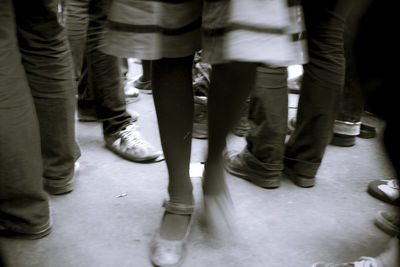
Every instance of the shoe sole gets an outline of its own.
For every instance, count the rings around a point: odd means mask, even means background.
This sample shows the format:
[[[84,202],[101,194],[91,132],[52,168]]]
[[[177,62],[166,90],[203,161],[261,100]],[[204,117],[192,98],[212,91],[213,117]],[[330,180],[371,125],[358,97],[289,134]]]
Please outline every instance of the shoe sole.
[[[313,187],[315,184],[316,179],[314,178],[310,178],[296,175],[291,171],[287,169],[285,169],[284,172],[285,175],[296,185],[300,187],[307,188]]]
[[[106,143],[105,145],[106,147],[107,148],[116,154],[125,159],[133,162],[146,163],[151,163],[158,162],[164,160],[164,157],[162,152],[161,152],[156,156],[147,157],[143,158],[137,158],[133,157],[128,154],[121,152],[117,149],[113,147],[113,146]]]
[[[239,178],[241,178],[263,188],[272,189],[280,187],[280,180],[276,178],[267,178],[259,176],[255,174],[244,174],[242,171],[236,170],[230,166],[230,163],[225,160],[224,167],[227,172]]]
[[[380,229],[391,236],[395,236],[399,235],[400,231],[400,229],[394,224],[387,220],[383,217],[382,212],[379,212],[374,221],[375,225]]]

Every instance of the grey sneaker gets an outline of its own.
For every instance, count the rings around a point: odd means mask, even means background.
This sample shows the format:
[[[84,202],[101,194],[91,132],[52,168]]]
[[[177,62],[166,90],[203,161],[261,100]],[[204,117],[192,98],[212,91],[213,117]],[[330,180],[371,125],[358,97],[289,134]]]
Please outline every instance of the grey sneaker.
[[[391,212],[380,211],[376,216],[374,221],[376,226],[378,227],[386,233],[392,236],[398,236],[400,233],[400,214],[390,213]]]
[[[131,124],[123,129],[110,135],[104,137],[105,141],[106,147],[123,158],[132,161],[137,162],[141,162],[160,161],[164,159],[162,151],[156,149],[144,139],[138,130],[138,128],[135,124]]]

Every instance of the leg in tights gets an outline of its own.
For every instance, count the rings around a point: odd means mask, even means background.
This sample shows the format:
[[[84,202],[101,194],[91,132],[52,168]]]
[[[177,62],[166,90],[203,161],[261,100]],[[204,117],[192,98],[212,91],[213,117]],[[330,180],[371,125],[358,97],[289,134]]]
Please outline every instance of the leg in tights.
[[[182,58],[166,58],[159,60],[153,61],[152,68],[152,74],[153,94],[162,145],[168,170],[169,180],[168,190],[170,197],[170,201],[176,203],[193,204],[192,187],[189,175],[189,167],[190,163],[193,115],[192,65],[193,60],[193,56]],[[160,233],[165,239],[183,239],[179,235],[185,232],[190,217],[186,215],[166,214],[162,223]]]

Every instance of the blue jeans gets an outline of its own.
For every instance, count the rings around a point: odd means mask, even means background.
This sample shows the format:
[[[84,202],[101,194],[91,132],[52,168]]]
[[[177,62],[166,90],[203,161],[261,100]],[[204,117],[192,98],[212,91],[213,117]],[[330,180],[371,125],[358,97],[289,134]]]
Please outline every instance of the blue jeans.
[[[75,130],[74,113],[75,109],[74,88],[69,48],[64,30],[57,20],[57,0],[36,0],[32,1],[14,0],[2,0],[0,14],[0,82],[0,223],[17,232],[34,233],[46,229],[49,225],[49,207],[47,194],[43,190],[42,180],[49,184],[68,183],[73,177],[75,160],[81,155],[75,140]]]
[[[300,94],[296,123],[296,127],[286,147],[285,156],[285,168],[289,168],[298,175],[308,177],[315,177],[322,160],[325,150],[331,139],[333,130],[333,126],[338,110],[340,94],[344,84],[345,71],[344,42],[345,19],[351,9],[352,1],[342,0],[328,0],[324,1],[314,0],[303,0],[303,8],[307,34],[309,61],[304,67],[302,86]]]
[[[108,11],[111,1],[107,0],[66,0],[66,27],[74,61],[74,66],[75,76],[78,82],[78,111],[82,113],[94,116],[103,121],[103,130],[104,134],[110,134],[119,130],[131,122],[131,116],[127,113],[126,108],[125,96],[121,80],[120,67],[121,59],[113,56],[102,53],[99,48],[106,21]]]

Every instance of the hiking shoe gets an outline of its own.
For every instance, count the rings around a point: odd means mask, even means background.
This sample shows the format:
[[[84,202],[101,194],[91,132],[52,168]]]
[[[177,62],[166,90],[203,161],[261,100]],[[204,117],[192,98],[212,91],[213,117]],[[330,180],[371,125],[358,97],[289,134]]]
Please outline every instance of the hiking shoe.
[[[378,227],[386,233],[392,236],[398,236],[400,233],[400,215],[398,214],[382,211],[380,211],[376,216],[374,221],[376,226]]]
[[[152,92],[151,80],[146,81],[142,81],[143,76],[141,76],[134,80],[133,84],[135,88],[142,90],[142,92],[149,94],[153,93]]]
[[[163,159],[163,153],[159,150],[156,149],[144,139],[138,130],[138,128],[135,124],[131,124],[121,130],[109,135],[105,136],[105,143],[106,147],[123,158],[131,161],[138,162],[142,162],[159,161]]]
[[[383,180],[376,180],[369,183],[367,192],[373,196],[387,203],[394,205],[399,205],[400,203],[400,188],[396,179],[385,179]]]
[[[52,195],[61,195],[69,193],[74,190],[74,182],[77,177],[78,177],[80,164],[78,163],[80,162],[75,162],[74,167],[74,173],[72,177],[68,180],[66,182],[65,178],[64,180],[47,179],[47,178],[43,179],[43,187],[46,192]]]
[[[235,176],[246,180],[258,186],[265,188],[276,188],[280,186],[280,181],[281,171],[278,167],[276,170],[269,170],[264,167],[262,162],[261,162],[249,152],[247,148],[244,148],[240,153],[236,152],[224,152],[224,167],[227,172]]]
[[[346,263],[337,264],[333,263],[315,263],[311,266],[314,267],[383,267],[381,263],[374,258],[370,257],[360,257],[360,259],[358,261]]]
[[[301,175],[300,175],[292,170],[292,169],[286,166],[284,170],[283,171],[287,178],[288,178],[293,181],[294,184],[300,187],[307,188],[312,187],[315,185],[316,179],[315,177],[309,177]]]

